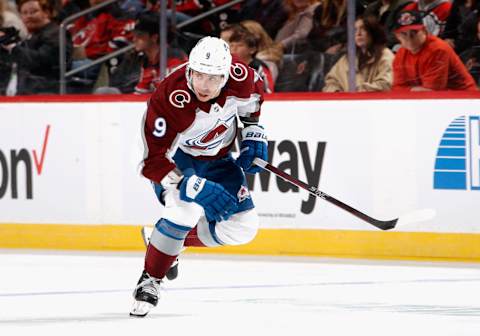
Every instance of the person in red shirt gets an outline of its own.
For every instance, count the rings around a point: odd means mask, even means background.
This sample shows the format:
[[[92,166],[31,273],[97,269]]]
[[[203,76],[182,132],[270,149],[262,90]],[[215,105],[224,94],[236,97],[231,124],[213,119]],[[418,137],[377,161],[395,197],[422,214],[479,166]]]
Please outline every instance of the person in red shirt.
[[[435,36],[428,34],[422,20],[422,13],[415,11],[403,11],[397,17],[394,31],[396,38],[400,41],[401,47],[396,54],[393,65],[394,77],[393,90],[427,91],[436,90],[476,90],[476,86],[472,77],[468,72],[466,68],[454,51],[446,42]]]

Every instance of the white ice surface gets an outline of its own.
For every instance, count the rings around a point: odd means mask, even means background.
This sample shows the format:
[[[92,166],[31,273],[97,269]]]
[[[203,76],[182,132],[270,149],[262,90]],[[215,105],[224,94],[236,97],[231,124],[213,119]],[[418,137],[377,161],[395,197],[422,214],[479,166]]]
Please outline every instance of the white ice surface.
[[[128,317],[128,313],[132,303],[131,293],[143,266],[143,254],[68,254],[0,251],[0,335],[80,335],[84,336],[151,335],[246,335],[301,336],[306,335],[427,336],[480,336],[480,265],[436,263],[340,261],[323,259],[257,258],[187,256],[180,261],[180,278],[165,284],[166,289],[158,306],[144,319]]]

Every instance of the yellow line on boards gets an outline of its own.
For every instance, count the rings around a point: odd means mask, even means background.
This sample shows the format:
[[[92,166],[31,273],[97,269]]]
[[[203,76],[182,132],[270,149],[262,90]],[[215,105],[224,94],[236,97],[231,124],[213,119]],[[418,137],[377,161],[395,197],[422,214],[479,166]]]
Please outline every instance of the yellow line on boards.
[[[354,258],[379,259],[438,260],[480,262],[480,234],[416,232],[327,230],[293,229],[261,229],[254,241],[246,245],[214,248],[188,248],[186,252],[201,253],[224,253],[229,254],[321,256]],[[74,225],[52,224],[7,224],[0,224],[0,248],[76,250],[133,251],[145,250],[140,233],[141,226],[123,225]]]

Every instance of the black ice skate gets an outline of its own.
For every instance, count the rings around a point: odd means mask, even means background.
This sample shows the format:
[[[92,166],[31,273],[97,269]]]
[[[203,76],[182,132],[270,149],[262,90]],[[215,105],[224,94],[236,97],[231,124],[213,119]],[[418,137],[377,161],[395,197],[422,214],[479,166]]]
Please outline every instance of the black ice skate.
[[[151,309],[157,305],[160,294],[160,287],[163,280],[152,277],[144,270],[141,276],[133,293],[134,300],[134,304],[129,316],[142,317],[146,316]]]
[[[177,257],[176,259],[172,264],[168,271],[167,270],[166,276],[168,280],[173,280],[177,278],[178,274],[178,268],[179,260]]]

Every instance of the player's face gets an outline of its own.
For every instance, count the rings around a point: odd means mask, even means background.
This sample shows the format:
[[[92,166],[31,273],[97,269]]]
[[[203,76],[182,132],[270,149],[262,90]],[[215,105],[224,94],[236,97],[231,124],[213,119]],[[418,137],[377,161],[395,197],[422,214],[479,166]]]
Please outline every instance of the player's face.
[[[219,95],[220,91],[220,86],[223,80],[223,75],[212,75],[199,72],[192,70],[192,82],[193,88],[198,100],[205,102],[215,98]]]

